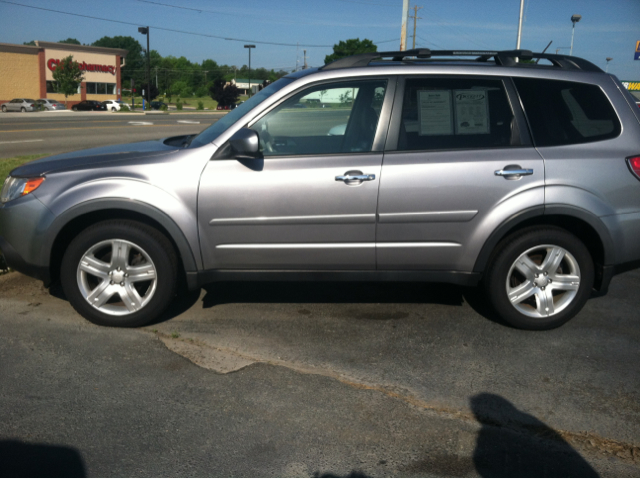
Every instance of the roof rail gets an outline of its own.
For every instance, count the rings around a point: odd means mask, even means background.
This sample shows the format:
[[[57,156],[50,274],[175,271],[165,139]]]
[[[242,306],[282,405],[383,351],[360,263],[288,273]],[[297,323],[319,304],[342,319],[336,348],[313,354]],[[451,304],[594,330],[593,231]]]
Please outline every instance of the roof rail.
[[[415,57],[418,60],[428,60],[437,57],[476,57],[474,61],[487,62],[492,58],[496,65],[514,67],[535,67],[535,64],[518,62],[517,60],[545,59],[551,62],[553,66],[569,70],[578,70],[594,72],[603,72],[600,68],[592,63],[579,57],[539,53],[534,53],[529,50],[484,51],[480,50],[445,50],[413,49],[404,51],[374,52],[358,54],[342,58],[323,66],[319,70],[329,70],[345,68],[363,67],[378,59],[390,58],[394,61],[404,61]]]

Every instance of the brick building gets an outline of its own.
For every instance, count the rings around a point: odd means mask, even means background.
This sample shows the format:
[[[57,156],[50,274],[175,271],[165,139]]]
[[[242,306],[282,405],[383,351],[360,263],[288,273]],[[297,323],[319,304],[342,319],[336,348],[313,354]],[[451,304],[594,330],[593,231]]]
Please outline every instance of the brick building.
[[[53,72],[61,60],[71,54],[84,72],[84,80],[81,84],[78,93],[67,98],[69,107],[85,99],[102,101],[121,98],[121,69],[124,65],[128,50],[48,42],[36,41],[36,46],[19,45],[0,43],[0,103],[7,102],[14,98],[27,98],[32,99],[47,98],[64,101],[64,94],[54,93],[53,82]]]

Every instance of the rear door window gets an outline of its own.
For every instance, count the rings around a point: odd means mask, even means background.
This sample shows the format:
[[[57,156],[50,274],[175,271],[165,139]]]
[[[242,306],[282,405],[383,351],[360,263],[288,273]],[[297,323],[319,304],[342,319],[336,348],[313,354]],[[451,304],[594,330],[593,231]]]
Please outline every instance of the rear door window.
[[[515,124],[514,117],[502,79],[465,78],[457,77],[424,78],[407,79],[405,84],[401,123],[398,138],[398,151],[427,150],[471,149],[505,147],[516,143],[514,132]]]
[[[513,78],[523,104],[533,135],[536,146],[555,146],[593,142],[617,137],[621,131],[621,126],[615,111],[602,89],[596,85],[564,81],[528,78]]]

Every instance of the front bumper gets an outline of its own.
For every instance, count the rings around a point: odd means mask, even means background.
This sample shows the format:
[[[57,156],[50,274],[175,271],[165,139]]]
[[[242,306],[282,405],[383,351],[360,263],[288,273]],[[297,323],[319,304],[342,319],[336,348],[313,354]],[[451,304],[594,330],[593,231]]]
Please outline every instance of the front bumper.
[[[8,266],[15,270],[32,277],[42,280],[45,284],[49,284],[50,280],[49,255],[43,246],[47,243],[47,231],[54,218],[53,214],[32,194],[10,202],[0,207],[0,249],[4,255]]]

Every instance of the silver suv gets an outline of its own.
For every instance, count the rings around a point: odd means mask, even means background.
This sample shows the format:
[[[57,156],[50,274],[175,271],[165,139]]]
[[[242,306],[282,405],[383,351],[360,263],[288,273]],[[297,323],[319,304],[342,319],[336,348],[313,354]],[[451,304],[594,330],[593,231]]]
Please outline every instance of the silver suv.
[[[640,110],[618,80],[584,59],[524,51],[445,51],[413,50],[358,55],[286,76],[258,93],[198,135],[92,149],[38,160],[15,169],[4,183],[0,209],[0,246],[10,267],[49,283],[60,279],[67,298],[78,312],[94,323],[111,326],[139,326],[156,319],[175,297],[181,279],[193,290],[208,282],[257,280],[410,281],[481,285],[487,300],[506,322],[523,329],[557,328],[579,312],[593,292],[605,293],[613,275],[640,264]]]

